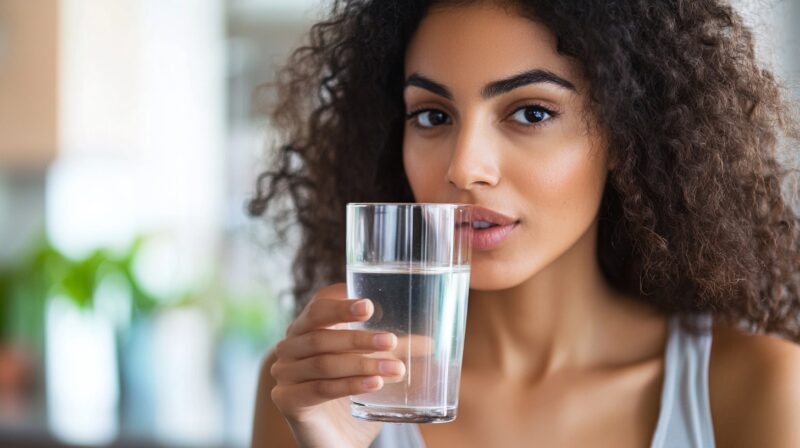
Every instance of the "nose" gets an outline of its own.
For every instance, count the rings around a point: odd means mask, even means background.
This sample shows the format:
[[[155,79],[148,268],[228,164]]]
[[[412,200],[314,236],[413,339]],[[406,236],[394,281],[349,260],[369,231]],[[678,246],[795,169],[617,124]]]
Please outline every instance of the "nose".
[[[462,190],[469,190],[494,186],[499,182],[500,174],[498,163],[497,145],[491,141],[491,132],[477,124],[464,124],[456,139],[446,175],[448,183]]]

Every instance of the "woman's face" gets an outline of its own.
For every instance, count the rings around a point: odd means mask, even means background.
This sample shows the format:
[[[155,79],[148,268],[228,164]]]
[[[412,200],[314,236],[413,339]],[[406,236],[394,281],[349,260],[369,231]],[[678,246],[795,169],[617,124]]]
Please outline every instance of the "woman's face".
[[[596,219],[608,170],[607,152],[587,110],[586,86],[573,61],[556,53],[554,36],[545,26],[495,7],[478,4],[468,7],[431,9],[409,43],[405,61],[406,85],[404,95],[407,118],[404,131],[403,163],[416,201],[467,203],[483,206],[518,221],[506,238],[494,248],[472,251],[471,289],[494,290],[514,287],[537,273],[596,230]]]

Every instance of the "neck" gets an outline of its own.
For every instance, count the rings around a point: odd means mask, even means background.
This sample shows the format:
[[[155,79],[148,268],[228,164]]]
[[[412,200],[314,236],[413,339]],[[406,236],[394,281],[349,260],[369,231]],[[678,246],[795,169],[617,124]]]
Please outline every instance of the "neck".
[[[595,255],[597,228],[595,223],[582,238],[558,259],[521,284],[510,289],[498,291],[470,291],[463,369],[520,378],[540,379],[560,371],[632,361],[639,357],[660,353],[665,335],[665,320],[647,306],[625,298],[613,290],[603,276]],[[631,338],[638,339],[633,345],[627,342]]]

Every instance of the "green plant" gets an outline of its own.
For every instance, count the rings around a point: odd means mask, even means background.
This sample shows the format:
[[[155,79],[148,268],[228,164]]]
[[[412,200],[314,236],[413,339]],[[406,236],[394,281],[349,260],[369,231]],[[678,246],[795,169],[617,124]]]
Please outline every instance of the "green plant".
[[[54,297],[65,297],[81,309],[92,309],[98,286],[109,276],[114,275],[123,280],[130,293],[132,305],[132,315],[145,314],[153,311],[159,301],[145,290],[134,272],[133,263],[146,237],[140,236],[123,252],[119,253],[106,248],[99,248],[78,259],[69,257],[52,244],[43,231],[29,245],[27,251],[13,263],[0,267],[0,341],[10,339],[22,339],[40,346],[42,341],[44,314],[47,300]]]

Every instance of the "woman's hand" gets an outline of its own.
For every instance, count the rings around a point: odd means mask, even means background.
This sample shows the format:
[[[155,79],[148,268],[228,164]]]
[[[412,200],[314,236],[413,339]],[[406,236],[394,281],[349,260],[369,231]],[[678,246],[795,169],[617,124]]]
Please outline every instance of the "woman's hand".
[[[375,309],[369,299],[352,300],[347,298],[346,284],[338,283],[319,290],[299,316],[288,328],[286,337],[276,345],[277,360],[272,366],[270,372],[277,385],[271,390],[271,398],[288,422],[299,447],[368,447],[380,431],[382,423],[359,420],[351,416],[349,396],[380,390],[385,382],[399,382],[405,373],[405,365],[391,353],[397,344],[397,337],[390,333],[344,329],[346,322],[366,321]]]

